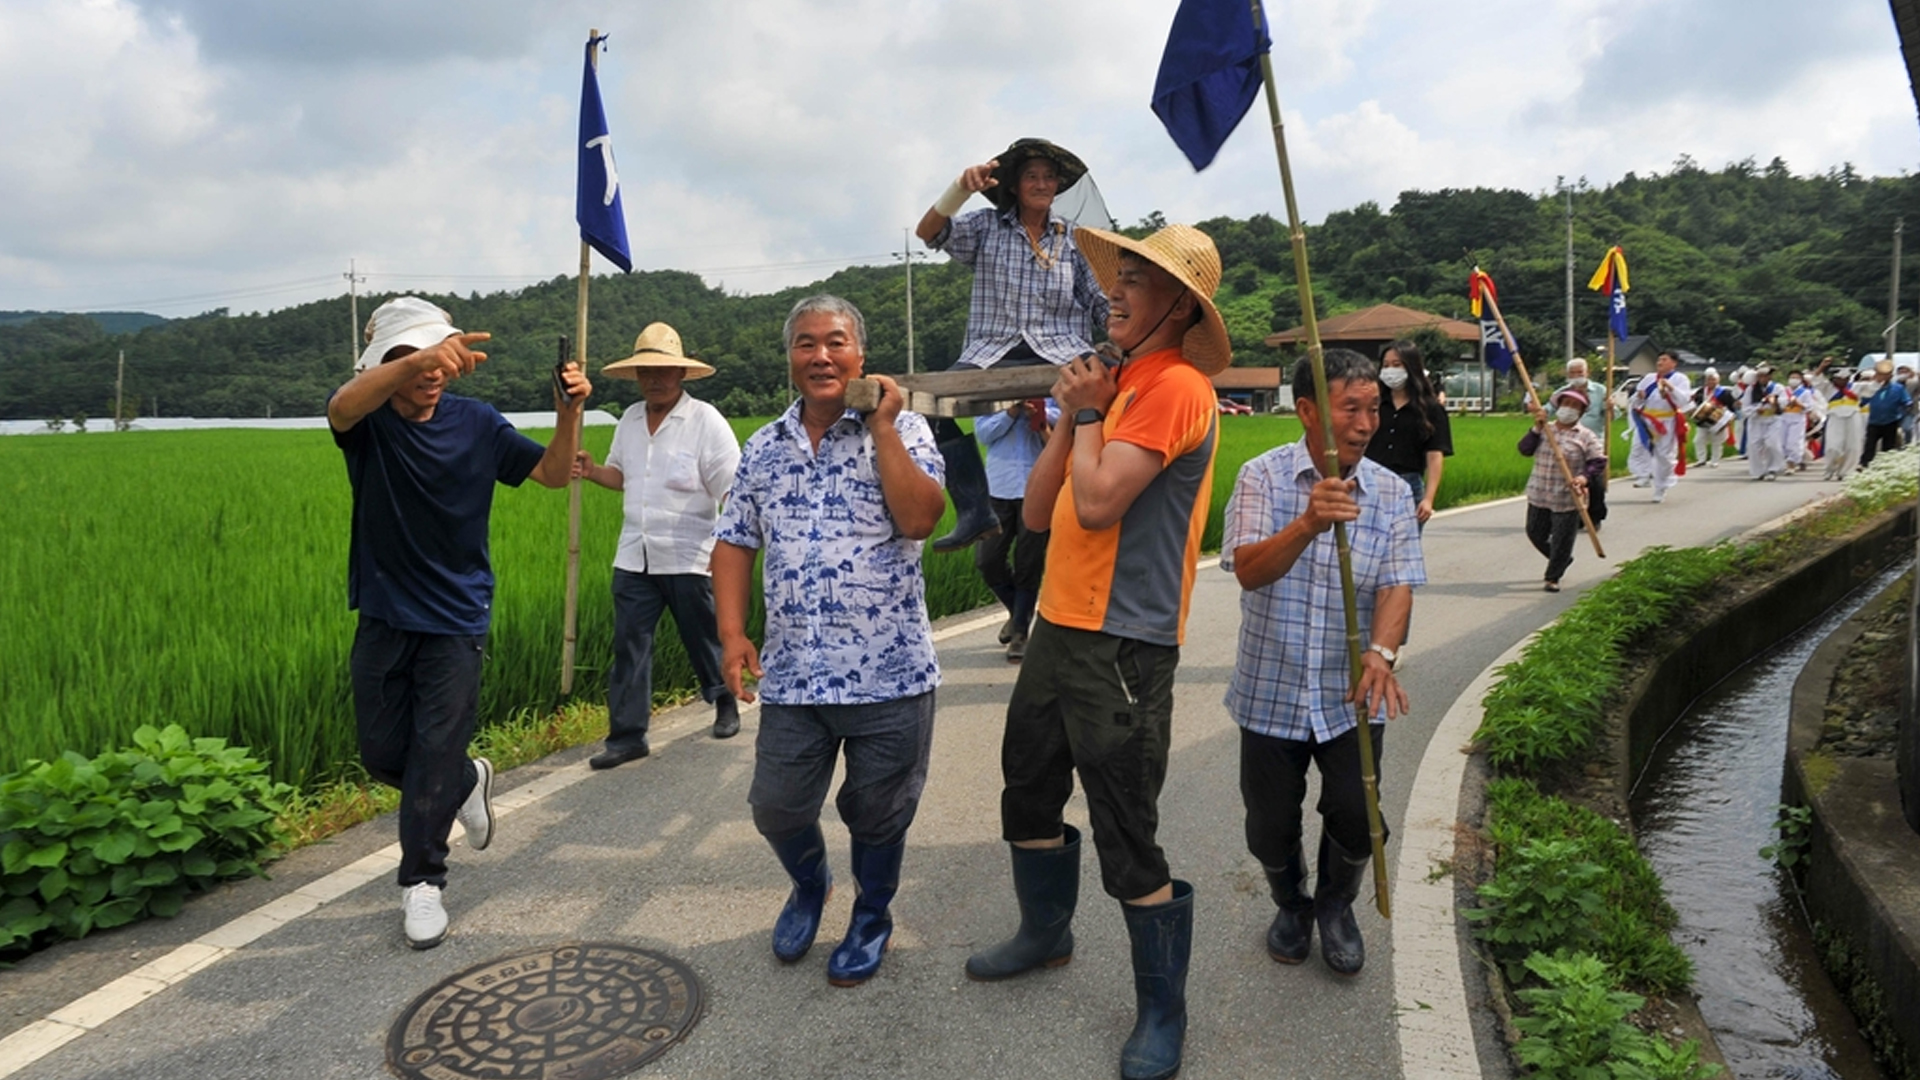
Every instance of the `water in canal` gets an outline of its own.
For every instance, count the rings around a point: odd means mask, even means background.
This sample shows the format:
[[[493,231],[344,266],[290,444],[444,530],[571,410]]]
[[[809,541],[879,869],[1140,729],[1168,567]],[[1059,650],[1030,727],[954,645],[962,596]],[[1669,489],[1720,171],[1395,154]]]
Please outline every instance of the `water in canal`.
[[[1702,696],[1666,735],[1633,791],[1632,806],[1639,843],[1659,873],[1680,921],[1674,937],[1694,960],[1700,1009],[1738,1080],[1881,1080],[1851,1015],[1819,966],[1805,918],[1788,881],[1757,853],[1772,840],[1781,789],[1792,686],[1816,646],[1905,569],[1904,565],[1880,575],[1807,627],[1757,658]]]

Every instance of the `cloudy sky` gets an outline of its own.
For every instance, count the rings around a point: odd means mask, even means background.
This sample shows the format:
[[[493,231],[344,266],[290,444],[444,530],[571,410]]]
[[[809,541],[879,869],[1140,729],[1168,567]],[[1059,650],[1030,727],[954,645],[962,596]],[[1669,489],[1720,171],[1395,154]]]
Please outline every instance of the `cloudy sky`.
[[[0,309],[266,310],[343,293],[349,258],[376,288],[489,292],[572,272],[578,261],[571,197],[582,46],[590,25],[612,34],[600,67],[637,267],[690,269],[735,292],[760,292],[814,279],[850,262],[881,262],[955,173],[1025,135],[1049,136],[1085,158],[1116,217],[1128,224],[1157,209],[1171,220],[1284,213],[1262,104],[1207,172],[1194,175],[1146,106],[1176,0],[542,0],[3,0],[0,24]],[[1296,181],[1308,221],[1370,198],[1388,206],[1402,189],[1486,185],[1544,192],[1561,176],[1606,184],[1628,171],[1664,171],[1683,153],[1708,166],[1780,156],[1802,174],[1850,161],[1865,174],[1897,174],[1920,164],[1920,128],[1885,0],[1479,0],[1267,0]]]

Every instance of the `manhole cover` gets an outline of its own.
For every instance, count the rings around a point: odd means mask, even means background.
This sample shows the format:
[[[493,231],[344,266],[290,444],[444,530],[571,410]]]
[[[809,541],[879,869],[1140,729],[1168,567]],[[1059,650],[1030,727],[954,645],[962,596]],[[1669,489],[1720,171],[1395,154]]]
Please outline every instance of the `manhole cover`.
[[[685,964],[671,957],[622,945],[602,943],[566,943],[490,961],[449,978],[416,1000],[393,1026],[388,1039],[388,1067],[399,1076],[421,1080],[561,1080],[600,1080],[620,1076],[659,1056],[688,1033],[700,1017],[702,1002],[700,984]]]

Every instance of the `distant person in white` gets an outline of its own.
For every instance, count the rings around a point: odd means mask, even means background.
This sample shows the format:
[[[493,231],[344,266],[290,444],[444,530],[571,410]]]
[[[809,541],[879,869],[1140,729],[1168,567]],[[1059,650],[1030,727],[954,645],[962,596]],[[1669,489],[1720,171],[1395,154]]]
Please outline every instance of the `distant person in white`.
[[[1679,456],[1684,450],[1678,439],[1679,427],[1691,405],[1691,386],[1686,376],[1677,371],[1677,360],[1672,354],[1663,352],[1656,358],[1656,371],[1639,380],[1630,399],[1630,407],[1644,426],[1650,443],[1641,443],[1649,453],[1646,459],[1655,503],[1662,502],[1666,494],[1677,482]]]
[[[578,452],[572,474],[623,494],[624,522],[614,562],[614,646],[609,681],[609,732],[603,751],[589,760],[593,769],[608,769],[648,755],[654,632],[662,612],[669,610],[700,684],[703,699],[717,707],[712,736],[728,739],[739,732],[738,702],[725,686],[709,568],[713,526],[722,500],[731,486],[740,455],[738,443],[718,409],[685,393],[682,382],[711,376],[716,369],[684,354],[680,337],[669,324],[655,322],[638,335],[633,356],[603,367],[602,374],[638,380],[643,400],[628,407],[619,422],[605,464],[596,466],[589,452]]]

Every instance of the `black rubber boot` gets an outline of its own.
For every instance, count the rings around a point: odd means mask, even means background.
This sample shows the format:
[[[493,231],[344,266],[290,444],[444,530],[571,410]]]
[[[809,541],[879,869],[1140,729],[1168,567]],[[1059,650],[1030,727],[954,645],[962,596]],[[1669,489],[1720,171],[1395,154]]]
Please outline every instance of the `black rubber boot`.
[[[1065,966],[1071,959],[1074,945],[1070,925],[1077,905],[1080,857],[1080,832],[1067,824],[1063,847],[1034,849],[1011,846],[1012,877],[1021,917],[1020,926],[1013,938],[969,956],[964,968],[968,977],[978,981],[997,981],[1040,968]]]
[[[829,982],[834,986],[847,987],[856,986],[870,979],[878,971],[893,928],[889,905],[897,891],[905,845],[903,841],[886,847],[874,847],[855,840],[852,845],[852,870],[859,889],[846,936],[830,957],[828,967]]]
[[[1352,907],[1370,864],[1370,854],[1353,855],[1323,832],[1318,860],[1318,878],[1314,895],[1314,914],[1321,935],[1323,958],[1330,970],[1343,975],[1355,975],[1363,968],[1365,958],[1363,941]]]
[[[786,963],[796,962],[808,952],[817,935],[823,906],[832,889],[831,874],[827,866],[823,834],[816,823],[795,836],[770,844],[793,881],[793,889],[775,924],[772,937],[772,948],[777,958]]]
[[[1130,938],[1137,999],[1137,1021],[1121,1055],[1122,1080],[1168,1080],[1180,1070],[1187,1018],[1185,990],[1192,934],[1192,888],[1188,882],[1173,881],[1173,898],[1164,904],[1145,906],[1121,904]]]
[[[1284,964],[1300,964],[1310,955],[1314,905],[1314,899],[1305,891],[1306,873],[1303,848],[1297,841],[1288,859],[1280,868],[1266,868],[1265,872],[1278,910],[1267,934],[1267,950],[1273,959]]]
[[[991,508],[985,468],[973,437],[964,436],[945,440],[937,444],[946,465],[946,488],[955,506],[956,522],[953,532],[932,541],[934,552],[949,552],[963,549],[982,539],[999,534],[1000,525]]]

